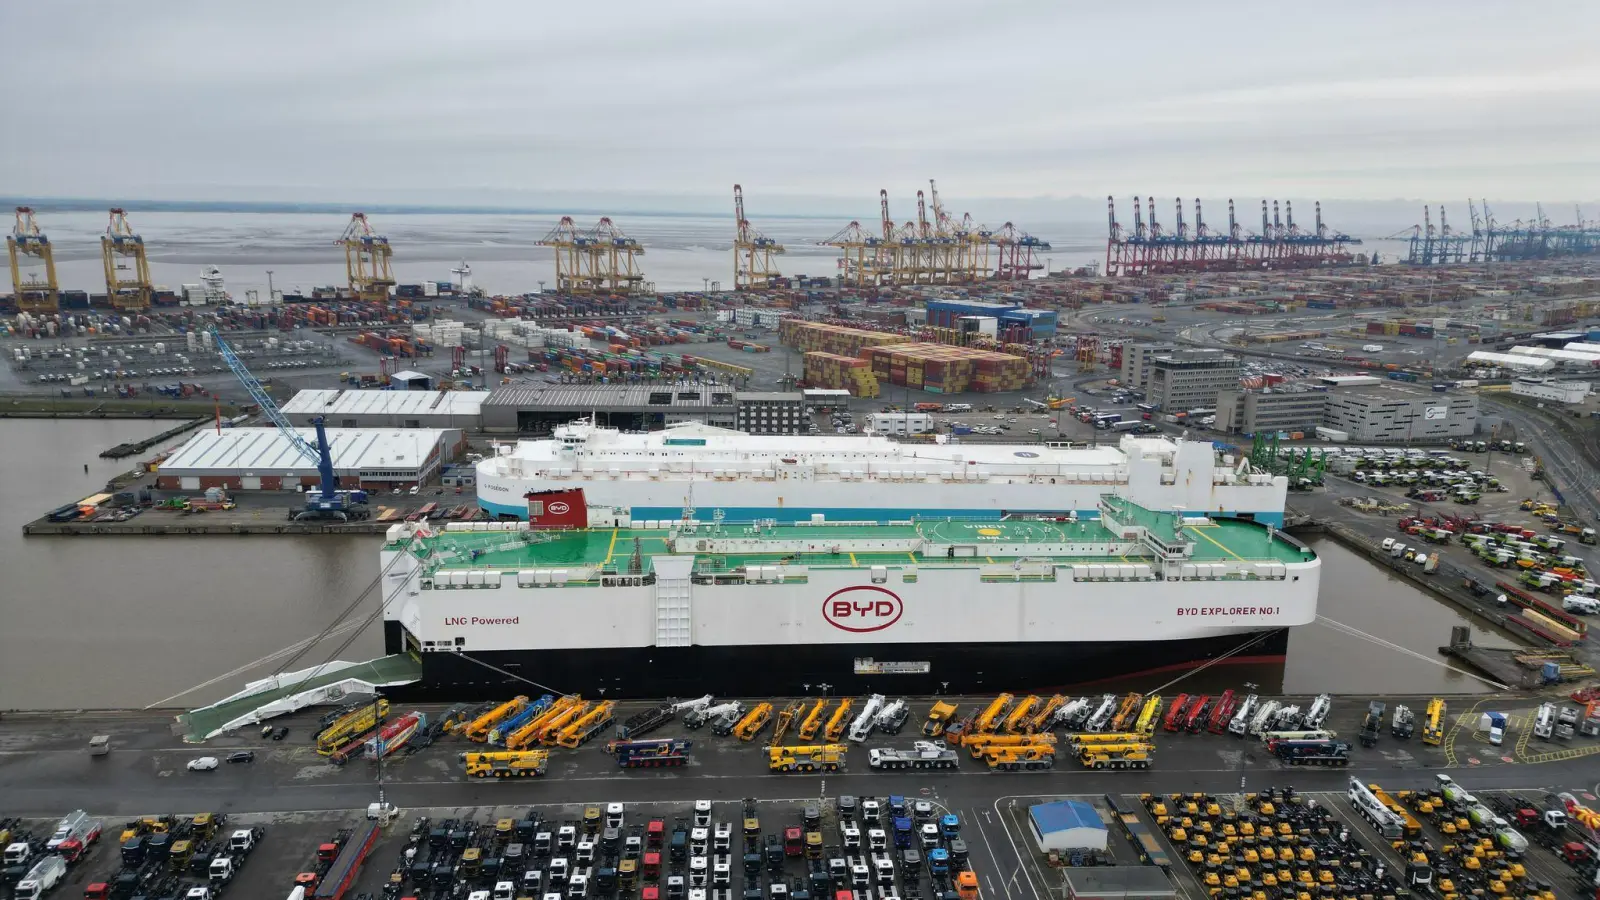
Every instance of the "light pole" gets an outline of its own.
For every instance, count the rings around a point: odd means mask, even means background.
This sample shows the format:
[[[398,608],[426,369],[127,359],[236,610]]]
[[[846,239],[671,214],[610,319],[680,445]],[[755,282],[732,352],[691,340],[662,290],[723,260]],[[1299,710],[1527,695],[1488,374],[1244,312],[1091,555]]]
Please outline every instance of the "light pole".
[[[1246,750],[1241,749],[1239,756],[1239,784],[1240,802],[1241,808],[1243,803],[1246,786],[1245,766],[1246,758]],[[1243,685],[1248,694],[1253,694],[1258,688],[1257,684],[1250,682],[1244,682]]]

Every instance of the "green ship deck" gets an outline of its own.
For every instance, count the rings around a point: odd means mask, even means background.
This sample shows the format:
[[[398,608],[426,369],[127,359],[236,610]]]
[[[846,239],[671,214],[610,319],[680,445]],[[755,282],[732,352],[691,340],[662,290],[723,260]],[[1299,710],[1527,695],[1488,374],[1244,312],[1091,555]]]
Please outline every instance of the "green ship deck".
[[[723,523],[717,529],[703,523],[693,537],[714,540],[757,541],[775,546],[774,552],[699,552],[697,558],[716,557],[716,569],[783,563],[816,567],[921,566],[962,565],[1020,558],[1063,563],[1132,563],[1149,561],[1153,556],[1138,546],[1125,553],[1130,544],[1097,521],[1061,522],[1033,520],[939,520],[894,524],[799,524],[763,528],[757,535],[749,525]],[[670,552],[669,529],[607,528],[560,532],[448,531],[414,540],[409,549],[431,569],[493,569],[512,570],[596,567],[607,569],[627,567],[636,547],[643,558]],[[1315,556],[1298,544],[1253,523],[1219,518],[1207,524],[1181,526],[1181,540],[1194,545],[1188,560],[1198,563],[1256,562],[1301,563]],[[976,555],[952,559],[943,553],[853,551],[852,547],[883,540],[922,541],[932,545],[958,544],[977,547]],[[1125,524],[1142,526],[1170,541],[1179,522],[1175,513],[1155,512],[1129,504],[1116,508]],[[793,540],[837,547],[839,552],[792,552],[777,548]],[[1058,551],[1064,544],[1099,544],[1104,550],[1066,554]]]

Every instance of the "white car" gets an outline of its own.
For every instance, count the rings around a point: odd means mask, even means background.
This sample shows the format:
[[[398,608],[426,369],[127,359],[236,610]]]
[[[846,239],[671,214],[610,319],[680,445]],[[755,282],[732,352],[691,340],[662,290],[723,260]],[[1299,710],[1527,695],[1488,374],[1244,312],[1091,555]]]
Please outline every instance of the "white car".
[[[205,771],[217,769],[219,765],[219,760],[215,757],[206,756],[193,759],[186,764],[189,771]]]

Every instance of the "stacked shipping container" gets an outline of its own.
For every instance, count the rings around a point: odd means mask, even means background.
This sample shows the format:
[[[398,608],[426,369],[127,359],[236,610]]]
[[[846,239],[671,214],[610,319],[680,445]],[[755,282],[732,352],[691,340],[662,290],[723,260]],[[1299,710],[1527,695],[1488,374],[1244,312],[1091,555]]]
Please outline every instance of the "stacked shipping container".
[[[911,341],[908,336],[852,328],[797,319],[783,319],[779,326],[779,336],[782,343],[803,351],[816,351],[848,357],[857,357],[867,348]]]
[[[872,348],[864,353],[879,380],[932,393],[952,394],[971,391],[985,393],[1020,390],[1026,385],[1030,373],[1028,361],[1020,357],[971,348],[929,343],[911,343]]]
[[[867,398],[879,397],[879,382],[870,363],[864,359],[819,351],[804,353],[803,373],[805,385],[811,388],[848,390],[853,396]]]

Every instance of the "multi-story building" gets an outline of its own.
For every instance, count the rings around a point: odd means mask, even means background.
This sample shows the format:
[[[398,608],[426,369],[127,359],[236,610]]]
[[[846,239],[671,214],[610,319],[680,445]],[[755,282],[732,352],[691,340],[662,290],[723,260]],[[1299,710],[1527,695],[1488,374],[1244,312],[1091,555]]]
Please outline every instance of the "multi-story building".
[[[1160,406],[1162,411],[1170,414],[1215,408],[1221,391],[1238,389],[1241,367],[1238,357],[1213,349],[1191,349],[1171,352],[1155,356],[1150,364],[1148,385],[1145,390],[1147,400]]]
[[[1380,389],[1367,389],[1335,392],[1329,395],[1323,425],[1348,433],[1350,441],[1364,443],[1381,443],[1431,442],[1474,434],[1477,428],[1479,411],[1477,394],[1466,392],[1441,393],[1393,383]]]
[[[737,430],[752,434],[798,434],[806,431],[810,420],[805,414],[805,399],[801,392],[739,392],[735,396]]]
[[[1269,389],[1254,391],[1237,388],[1220,390],[1217,400],[1217,431],[1250,434],[1258,432],[1299,431],[1309,432],[1323,423],[1329,392],[1315,390],[1289,391]]]
[[[1148,385],[1151,361],[1157,356],[1174,352],[1179,349],[1177,344],[1163,342],[1132,343],[1122,348],[1122,357],[1121,380],[1127,386],[1144,391]]]
[[[1523,377],[1512,381],[1510,392],[1515,396],[1526,397],[1531,399],[1568,404],[1576,404],[1584,402],[1591,393],[1591,384],[1587,382],[1565,382],[1552,379]]]

